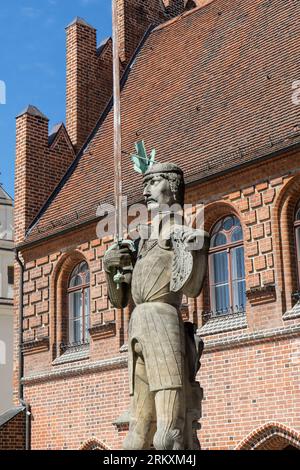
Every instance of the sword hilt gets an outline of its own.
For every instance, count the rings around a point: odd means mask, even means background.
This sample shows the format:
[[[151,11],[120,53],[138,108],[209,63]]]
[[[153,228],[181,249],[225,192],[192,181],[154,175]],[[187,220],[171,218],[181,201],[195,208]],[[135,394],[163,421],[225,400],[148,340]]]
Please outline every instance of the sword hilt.
[[[123,273],[118,268],[118,270],[113,279],[116,285],[118,291],[120,289],[120,285],[125,281],[125,277]]]
[[[113,278],[114,281],[118,290],[120,289],[120,285],[126,280],[124,272],[124,269],[119,268]],[[126,246],[127,246],[132,253],[135,251],[135,247],[133,241],[131,240],[120,240],[116,243],[119,248]]]

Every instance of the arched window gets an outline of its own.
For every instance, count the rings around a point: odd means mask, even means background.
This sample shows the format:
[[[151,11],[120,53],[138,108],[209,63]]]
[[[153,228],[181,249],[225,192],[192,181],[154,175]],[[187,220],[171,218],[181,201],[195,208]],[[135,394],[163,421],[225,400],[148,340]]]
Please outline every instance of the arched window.
[[[244,257],[243,236],[242,228],[239,220],[236,216],[230,215],[219,221],[214,227],[211,236],[211,240],[209,256],[209,270],[210,288],[211,308],[213,312],[218,314],[234,312],[244,311],[246,302],[245,273]]]
[[[300,286],[300,200],[299,202],[296,209],[294,225],[295,229],[296,249],[297,259],[298,279],[298,286]]]
[[[87,263],[84,261],[77,265],[73,270],[70,277],[68,287],[68,300],[69,310],[68,338],[70,344],[75,344],[86,343],[89,341],[90,311],[90,275]]]

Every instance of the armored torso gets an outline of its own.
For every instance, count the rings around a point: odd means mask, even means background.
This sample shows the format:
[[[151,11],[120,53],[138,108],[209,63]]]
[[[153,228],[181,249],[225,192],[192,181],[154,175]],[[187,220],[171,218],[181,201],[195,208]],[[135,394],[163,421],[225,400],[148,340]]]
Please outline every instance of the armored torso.
[[[132,285],[132,293],[133,299],[136,305],[148,302],[160,302],[167,303],[174,306],[175,308],[179,308],[181,303],[181,293],[170,292],[170,284],[172,276],[172,268],[174,253],[172,249],[163,248],[158,244],[157,240],[147,240],[141,245],[138,255],[137,261],[133,270]]]

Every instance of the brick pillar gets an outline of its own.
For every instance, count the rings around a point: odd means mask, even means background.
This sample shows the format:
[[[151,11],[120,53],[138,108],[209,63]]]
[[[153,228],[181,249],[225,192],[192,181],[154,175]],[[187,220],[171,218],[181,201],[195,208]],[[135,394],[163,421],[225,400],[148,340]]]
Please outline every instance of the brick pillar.
[[[91,26],[80,18],[75,18],[73,22],[68,25],[66,29],[67,50],[66,65],[67,76],[66,79],[66,127],[74,148],[78,152],[93,129],[102,112],[103,112],[112,94],[112,54],[111,39],[105,40],[97,50],[96,43],[96,29]]]
[[[45,178],[45,170],[48,154],[48,118],[41,113],[35,106],[28,106],[22,113],[17,116],[16,123],[16,158],[15,181],[15,243],[18,244],[24,239],[26,229],[48,196]]]

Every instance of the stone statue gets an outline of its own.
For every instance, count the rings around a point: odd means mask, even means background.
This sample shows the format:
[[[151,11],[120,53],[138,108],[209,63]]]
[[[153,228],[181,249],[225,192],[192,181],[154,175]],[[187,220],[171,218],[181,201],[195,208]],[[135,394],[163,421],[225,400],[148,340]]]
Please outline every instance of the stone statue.
[[[116,308],[125,308],[131,295],[135,306],[130,319],[129,328],[128,360],[131,403],[129,432],[124,443],[124,450],[150,449],[153,445],[156,450],[168,450],[201,449],[196,433],[201,415],[202,390],[196,378],[204,343],[195,335],[195,326],[191,323],[183,323],[180,310],[183,295],[194,298],[200,294],[207,269],[207,258],[209,239],[205,232],[177,224],[171,210],[165,211],[166,206],[171,208],[175,203],[182,208],[184,201],[184,180],[182,171],[178,166],[170,163],[156,163],[144,173],[144,195],[148,210],[157,212],[156,221],[152,220],[151,230],[149,238],[142,236],[134,248],[127,240],[115,244],[105,253],[104,262],[110,300]],[[197,239],[202,241],[200,248],[194,249]]]

